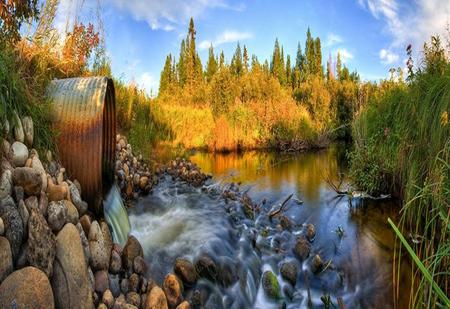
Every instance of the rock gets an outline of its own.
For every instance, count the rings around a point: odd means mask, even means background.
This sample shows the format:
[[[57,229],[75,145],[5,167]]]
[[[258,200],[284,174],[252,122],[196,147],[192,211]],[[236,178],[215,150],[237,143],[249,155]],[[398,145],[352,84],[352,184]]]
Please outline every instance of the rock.
[[[4,157],[9,158],[11,149],[11,146],[7,139],[1,139],[2,141],[2,153]]]
[[[14,111],[13,118],[13,128],[14,136],[15,140],[23,143],[25,139],[24,137],[24,133],[22,123],[16,111]]]
[[[102,303],[104,303],[105,304],[107,308],[112,308],[114,305],[115,300],[113,295],[111,291],[108,288],[103,294],[102,299]]]
[[[290,230],[292,227],[292,223],[290,219],[286,216],[285,215],[281,215],[280,218],[279,217],[281,227],[285,230]]]
[[[76,227],[80,235],[80,239],[82,244],[85,257],[86,264],[89,265],[90,263],[91,255],[90,253],[89,242],[80,223],[77,223]]]
[[[15,270],[23,268],[27,266],[30,266],[27,258],[28,246],[28,241],[24,243],[23,243],[20,249],[18,258],[17,259],[15,265]]]
[[[139,186],[141,190],[145,190],[145,189],[147,186],[149,182],[149,180],[147,176],[142,176],[139,181]]]
[[[69,186],[70,196],[72,201],[75,206],[76,207],[79,214],[81,216],[85,214],[88,208],[88,207],[87,203],[82,200],[81,197],[80,193],[78,189],[74,183],[73,183]]]
[[[26,240],[28,233],[28,227],[29,213],[27,209],[23,200],[20,200],[18,206],[18,210],[22,220],[24,237]]]
[[[88,215],[83,215],[80,219],[79,221],[84,231],[85,235],[89,235],[90,228],[92,221],[90,216]]]
[[[294,295],[294,288],[292,286],[288,285],[284,285],[283,288],[283,292],[288,299],[291,300],[293,299]]]
[[[113,242],[111,234],[108,226],[106,222],[105,221],[101,221],[100,223],[100,227],[102,232],[104,242],[104,246],[106,251],[108,264],[109,266],[110,256],[113,246]]]
[[[313,258],[312,262],[312,266],[311,267],[313,272],[315,273],[319,272],[322,268],[323,266],[323,262],[320,256],[321,255],[316,254]]]
[[[97,307],[97,309],[108,309],[108,308],[104,303],[100,303]]]
[[[97,221],[93,221],[88,235],[90,252],[91,252],[91,265],[94,270],[107,270],[109,266],[109,260],[110,252],[107,252],[108,249],[104,239],[104,236],[101,228]]]
[[[280,270],[281,275],[283,279],[289,282],[294,286],[296,285],[298,268],[296,263],[292,261],[288,262],[286,262],[281,265]]]
[[[25,143],[28,147],[32,147],[33,143],[34,135],[33,121],[31,117],[27,116],[22,118],[22,123],[24,135],[24,141]]]
[[[42,180],[39,173],[35,170],[31,168],[27,167],[19,167],[14,169],[12,176],[13,183],[17,186],[21,186],[26,194],[29,196],[35,195],[39,195],[41,191],[42,187]]]
[[[14,272],[4,280],[0,286],[0,308],[45,308],[52,309],[55,307],[54,300],[54,296],[48,279],[44,273],[38,269],[33,267],[27,267]]]
[[[24,200],[25,198],[25,194],[23,188],[19,186],[14,186],[13,191],[13,195],[16,202],[17,204],[20,200]]]
[[[133,184],[136,188],[139,184],[140,178],[140,175],[137,173],[136,172],[133,176]]]
[[[145,304],[143,308],[146,309],[168,309],[168,305],[166,297],[162,289],[155,285],[147,295]]]
[[[142,256],[138,256],[134,259],[133,264],[133,268],[136,274],[143,275],[147,270],[147,266],[145,261],[143,257]]]
[[[139,284],[140,280],[139,275],[135,273],[134,273],[129,277],[128,281],[129,285],[129,291],[137,292],[139,288]]]
[[[183,301],[183,298],[182,293],[183,289],[182,285],[178,279],[174,274],[169,273],[165,278],[163,285],[163,290],[166,296],[169,307],[173,308]]]
[[[315,226],[312,224],[307,224],[306,229],[306,236],[309,241],[313,241],[315,237],[316,233]]]
[[[209,256],[205,255],[202,255],[196,259],[194,263],[196,272],[198,276],[198,277],[203,278],[209,279],[211,281],[215,281],[217,278],[217,267],[215,263]]]
[[[133,262],[136,257],[139,256],[143,257],[143,250],[139,242],[134,236],[130,235],[128,238],[127,242],[122,252],[122,259],[123,267],[128,270],[128,269],[132,269],[133,265]]]
[[[8,241],[5,237],[0,237],[0,283],[11,273],[13,272],[13,263],[11,249],[10,245]]]
[[[68,184],[59,185],[55,185],[53,182],[52,178],[49,176],[47,176],[47,193],[48,199],[50,202],[55,201],[60,201],[68,198],[69,196],[69,189],[67,185]]]
[[[32,165],[31,167],[38,172],[39,172],[40,175],[42,180],[42,191],[46,191],[47,187],[47,175],[45,170],[39,158],[38,153],[34,150],[32,150]]]
[[[89,280],[88,268],[86,264],[83,249],[77,228],[72,224],[68,222],[57,235],[57,251],[54,266],[53,275],[51,281],[55,298],[56,307],[61,308],[91,308],[93,300]]]
[[[48,199],[46,194],[44,193],[46,192],[41,192],[38,204],[38,207],[41,213],[44,217],[47,217],[48,203]]]
[[[8,119],[5,119],[3,124],[2,125],[2,130],[3,136],[8,136],[10,131],[10,125]]]
[[[20,249],[24,235],[23,230],[23,225],[21,217],[11,197],[8,197],[0,201],[0,216],[2,219],[5,226],[5,236],[8,240],[10,245],[13,258],[14,262],[17,259]]]
[[[16,167],[23,167],[27,161],[28,157],[29,154],[28,149],[23,143],[16,141],[11,146],[10,153],[10,157],[13,163]]]
[[[111,291],[113,296],[116,297],[118,297],[119,296],[121,292],[120,285],[120,280],[119,275],[115,275],[109,274],[109,279],[110,291]]]
[[[127,294],[130,290],[129,284],[129,280],[125,278],[126,279],[122,279],[122,281],[120,283],[120,289],[123,294]]]
[[[188,301],[183,301],[183,302],[179,304],[176,308],[177,309],[190,309],[190,305]]]
[[[0,216],[0,236],[3,236],[5,231],[4,222],[3,224],[3,220]]]
[[[279,299],[281,295],[280,291],[280,287],[277,278],[273,272],[271,271],[266,271],[263,273],[262,280],[262,286],[266,296],[272,299]]]
[[[27,259],[30,265],[38,268],[44,272],[49,277],[51,277],[53,272],[53,264],[56,253],[56,239],[43,216],[38,210],[32,209],[32,210],[28,225],[29,233],[27,255]]]
[[[134,292],[128,292],[126,296],[127,303],[128,303],[137,307],[140,307],[140,301],[141,303],[140,295],[138,293]]]
[[[120,254],[114,250],[111,253],[111,257],[110,261],[109,272],[113,274],[119,274],[122,268],[122,263]]]
[[[184,284],[188,286],[192,286],[196,283],[197,279],[197,277],[194,265],[188,260],[183,258],[177,258],[175,262],[174,269],[175,274],[182,280]]]
[[[148,280],[144,277],[142,277],[141,284],[139,292],[141,293],[145,293],[147,292],[148,284]]]
[[[79,220],[79,216],[78,211],[74,204],[68,200],[63,200],[63,201],[65,204],[67,211],[67,222],[69,222],[75,225],[77,224]]]
[[[59,201],[57,202],[53,201],[49,203],[48,210],[47,209],[48,214],[48,218],[47,218],[50,228],[56,233],[60,231],[67,221],[67,215],[68,211],[64,201]]]
[[[107,271],[103,270],[98,270],[100,271],[95,272],[94,277],[95,278],[94,282],[95,282],[94,286],[94,290],[101,295],[108,289],[109,289],[109,280]]]
[[[304,260],[309,256],[310,252],[310,245],[308,241],[304,238],[303,239],[302,237],[297,239],[293,252],[301,259],[299,260]]]
[[[39,205],[38,200],[36,196],[31,196],[25,200],[25,204],[26,208],[30,214],[33,209],[35,210],[39,210]]]
[[[59,171],[56,176],[57,183],[58,185],[62,185],[65,179],[65,170],[66,172],[65,168],[60,168]]]
[[[218,275],[217,277],[218,281],[222,286],[227,287],[231,286],[234,283],[238,280],[237,271],[237,267],[232,259],[225,257],[221,257],[218,263]]]
[[[12,182],[12,174],[11,170],[4,170],[1,176],[0,181],[0,200],[1,200],[12,194],[13,183]]]

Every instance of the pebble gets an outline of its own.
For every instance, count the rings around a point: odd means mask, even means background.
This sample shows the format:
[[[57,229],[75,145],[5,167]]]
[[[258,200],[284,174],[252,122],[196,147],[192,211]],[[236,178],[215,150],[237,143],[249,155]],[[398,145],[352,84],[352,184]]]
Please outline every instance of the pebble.
[[[29,153],[27,148],[26,145],[21,142],[17,141],[11,145],[11,151],[10,151],[13,164],[17,167],[23,167],[25,164],[28,158]]]

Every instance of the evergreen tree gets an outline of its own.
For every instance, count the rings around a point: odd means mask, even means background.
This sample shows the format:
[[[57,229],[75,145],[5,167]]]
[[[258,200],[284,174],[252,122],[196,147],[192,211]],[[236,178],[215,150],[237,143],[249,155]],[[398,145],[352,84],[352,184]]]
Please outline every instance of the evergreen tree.
[[[219,64],[219,68],[223,68],[225,65],[225,58],[223,50],[222,50],[220,54]]]
[[[243,55],[243,68],[245,73],[247,73],[249,68],[249,63],[248,65],[249,60],[248,53],[246,46],[244,44]]]
[[[238,76],[242,74],[243,70],[243,65],[242,54],[239,42],[238,42],[235,53],[234,54],[230,65],[231,73]]]
[[[298,43],[298,45],[296,59],[293,76],[293,87],[296,88],[298,87],[301,80],[301,76],[305,71],[305,57],[302,51],[300,43]]]
[[[206,72],[206,81],[209,82],[210,82],[216,72],[217,72],[218,68],[218,64],[214,54],[213,46],[211,45],[209,49],[209,55],[207,63]]]
[[[338,80],[341,80],[341,78],[342,72],[341,74],[342,69],[342,65],[340,53],[339,51],[337,55],[336,70],[336,75]]]
[[[334,79],[333,67],[332,63],[332,59],[331,54],[329,54],[329,58],[327,62],[327,68],[326,77],[328,81]]]
[[[305,51],[306,61],[306,70],[308,74],[314,74],[316,71],[316,67],[315,69],[316,64],[315,47],[314,40],[311,35],[311,33],[309,28],[308,26]]]
[[[252,57],[251,68],[252,72],[257,72],[255,71],[261,70],[261,66],[258,59],[256,55],[252,55]]]
[[[270,73],[269,63],[267,59],[266,59],[263,65],[263,72],[268,76]]]
[[[282,53],[282,49],[280,50],[278,39],[276,39],[271,64],[270,71],[274,77],[276,77],[279,81],[281,85],[284,85],[286,80],[284,64],[284,61]]]
[[[285,69],[286,75],[286,83],[287,85],[291,85],[292,83],[292,72],[290,56],[291,55],[287,55],[286,66],[286,71]]]
[[[183,87],[186,81],[186,63],[185,59],[186,53],[186,44],[184,38],[181,43],[180,49],[180,53],[179,60],[177,65],[177,69],[179,85],[182,87]]]
[[[315,74],[321,77],[323,77],[322,57],[321,46],[320,38],[318,36],[314,41],[314,54],[315,58],[314,73]]]
[[[166,58],[165,64],[163,69],[161,73],[160,80],[159,95],[161,95],[168,89],[172,81],[172,57],[170,53]]]

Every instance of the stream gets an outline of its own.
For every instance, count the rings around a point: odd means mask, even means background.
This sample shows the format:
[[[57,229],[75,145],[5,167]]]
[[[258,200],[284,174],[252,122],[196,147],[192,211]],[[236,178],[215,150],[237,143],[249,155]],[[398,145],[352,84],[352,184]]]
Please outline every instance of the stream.
[[[387,217],[396,218],[399,206],[393,201],[373,201],[337,196],[324,180],[327,176],[338,184],[338,174],[348,171],[344,163],[345,149],[337,145],[325,150],[292,155],[266,152],[245,152],[241,154],[216,154],[197,152],[190,155],[189,159],[200,167],[202,171],[213,176],[203,187],[195,188],[183,182],[175,181],[168,175],[163,177],[150,195],[141,198],[129,212],[131,232],[141,243],[149,266],[148,275],[161,285],[167,273],[172,272],[176,258],[184,257],[192,261],[202,255],[210,256],[217,265],[219,279],[215,283],[204,279],[199,280],[196,286],[185,290],[185,295],[189,300],[195,290],[199,290],[204,299],[205,308],[326,308],[321,298],[329,295],[332,307],[338,308],[337,297],[342,298],[346,308],[385,308],[406,306],[408,293],[400,293],[398,301],[394,304],[394,283],[392,279],[394,256],[394,235],[387,222]],[[308,259],[300,261],[292,251],[298,237],[305,233],[306,224],[313,224],[317,234],[311,242],[311,253]],[[261,277],[265,270],[272,270],[278,278],[282,294],[279,300],[268,299],[261,285]],[[240,199],[224,199],[222,195],[225,189],[240,194],[245,192],[259,208],[253,219],[245,215]],[[281,278],[279,266],[286,262],[295,262],[298,272],[295,287]],[[281,227],[277,216],[270,220],[268,214],[279,206],[290,194],[294,194],[282,212],[291,222],[290,228]],[[319,254],[324,264],[320,272],[313,272],[312,265],[315,254]],[[401,289],[409,289],[410,280],[407,273],[401,272]]]

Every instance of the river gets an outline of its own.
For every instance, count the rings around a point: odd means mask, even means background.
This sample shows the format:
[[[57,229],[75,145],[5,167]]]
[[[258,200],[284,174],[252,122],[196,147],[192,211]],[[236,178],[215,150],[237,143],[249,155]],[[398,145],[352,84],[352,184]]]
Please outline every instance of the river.
[[[188,299],[195,289],[203,291],[205,307],[214,308],[277,308],[285,306],[286,308],[325,307],[321,297],[329,295],[332,303],[337,308],[337,298],[341,297],[347,308],[385,308],[406,306],[409,293],[409,277],[405,271],[400,273],[400,287],[399,300],[394,302],[393,264],[394,260],[394,235],[387,222],[387,217],[396,218],[399,206],[393,201],[371,201],[339,196],[330,188],[324,179],[328,178],[338,183],[340,173],[346,175],[345,150],[337,145],[325,150],[292,155],[267,152],[245,152],[241,154],[216,154],[197,152],[190,154],[189,159],[214,177],[202,188],[195,188],[165,176],[155,188],[152,195],[141,198],[129,212],[131,231],[141,242],[149,268],[149,275],[161,285],[166,274],[172,271],[176,257],[185,257],[191,260],[202,254],[210,256],[220,265],[219,270],[230,274],[229,284],[214,284],[206,280],[200,280],[195,288],[186,289],[185,294]],[[306,224],[313,224],[317,233],[311,244],[311,256],[301,263],[292,252],[297,237],[304,232]],[[244,215],[240,201],[224,200],[221,193],[235,183],[233,188],[247,194],[261,209],[253,219]],[[267,299],[261,286],[261,276],[265,270],[271,270],[276,274],[282,290],[282,298],[278,300]],[[290,194],[294,194],[282,212],[292,222],[290,229],[282,228],[278,219],[269,220],[268,214],[279,206]],[[297,280],[294,287],[281,278],[280,269],[281,263],[292,261],[298,266]],[[317,254],[324,260],[322,271],[313,273],[311,266],[312,257]]]

